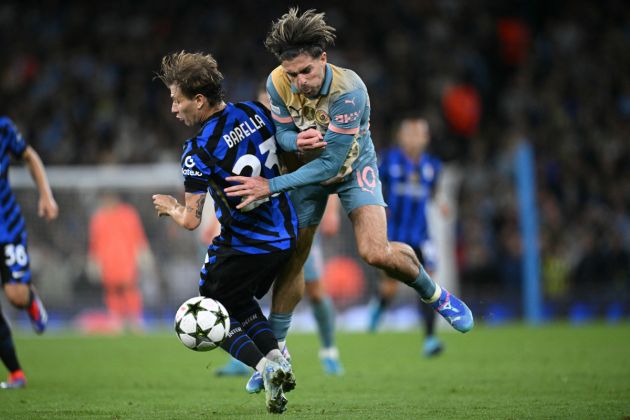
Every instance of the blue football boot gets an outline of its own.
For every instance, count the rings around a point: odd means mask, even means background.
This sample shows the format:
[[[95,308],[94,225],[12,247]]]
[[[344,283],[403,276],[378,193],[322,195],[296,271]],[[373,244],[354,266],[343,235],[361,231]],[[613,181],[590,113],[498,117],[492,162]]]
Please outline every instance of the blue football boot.
[[[215,375],[220,376],[246,376],[250,374],[251,370],[248,366],[236,359],[232,358],[223,366],[215,371]]]
[[[319,355],[320,360],[325,373],[329,375],[340,376],[344,374],[344,369],[339,359],[339,353],[336,347],[325,349],[321,349]]]
[[[455,296],[449,293],[446,289],[442,288],[440,296],[435,302],[430,303],[434,310],[438,313],[455,329],[460,332],[465,333],[469,331],[473,328],[474,324],[473,314],[464,302],[463,302]]]
[[[443,351],[444,347],[441,341],[437,337],[433,336],[429,336],[425,338],[423,345],[423,355],[426,357],[433,357],[439,355]]]
[[[264,382],[261,374],[257,371],[255,371],[248,381],[245,388],[248,393],[252,394],[261,392],[264,388]]]

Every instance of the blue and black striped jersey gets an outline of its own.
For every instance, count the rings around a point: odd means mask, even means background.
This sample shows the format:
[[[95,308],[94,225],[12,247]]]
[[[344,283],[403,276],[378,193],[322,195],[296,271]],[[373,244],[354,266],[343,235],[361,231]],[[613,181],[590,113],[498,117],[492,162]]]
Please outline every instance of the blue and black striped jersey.
[[[0,116],[0,243],[14,243],[19,240],[25,229],[25,222],[22,216],[20,208],[12,192],[9,184],[8,173],[11,155],[20,159],[27,147],[27,145],[18,130],[9,118]]]
[[[259,176],[269,179],[280,175],[280,171],[275,136],[275,128],[269,112],[262,104],[255,102],[243,102],[234,104],[228,103],[224,109],[210,117],[204,124],[196,136],[186,141],[181,161],[182,170],[185,180],[185,190],[189,193],[202,193],[209,191],[214,200],[216,214],[221,226],[221,232],[211,246],[219,247],[226,253],[263,254],[292,248],[297,235],[297,215],[286,193],[281,193],[252,204],[241,210],[237,210],[236,206],[240,203],[240,198],[226,196],[224,189],[232,185],[224,179],[232,175]]]
[[[379,168],[379,174],[383,187],[385,199],[388,205],[388,237],[390,241],[397,241],[406,243],[414,247],[419,248],[423,242],[429,239],[429,235],[426,212],[426,208],[436,184],[441,167],[441,163],[437,158],[425,153],[416,161],[410,160],[400,148],[393,148],[383,153]]]

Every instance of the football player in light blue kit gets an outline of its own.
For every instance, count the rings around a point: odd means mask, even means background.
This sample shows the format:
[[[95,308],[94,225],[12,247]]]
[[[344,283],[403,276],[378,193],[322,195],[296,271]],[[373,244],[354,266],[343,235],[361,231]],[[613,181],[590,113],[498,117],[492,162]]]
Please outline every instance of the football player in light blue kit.
[[[299,231],[297,249],[273,288],[270,323],[281,347],[285,344],[293,310],[301,298],[304,290],[302,267],[308,255],[314,235],[323,213],[329,194],[337,194],[352,224],[360,256],[369,264],[383,270],[391,277],[413,288],[422,300],[429,304],[458,331],[466,332],[473,328],[473,314],[463,302],[432,281],[420,263],[412,248],[402,242],[388,242],[385,207],[379,179],[375,152],[369,129],[370,105],[367,90],[362,80],[353,71],[335,66],[327,62],[326,48],[333,43],[336,30],[325,23],[324,14],[309,10],[299,15],[297,9],[292,9],[273,23],[264,45],[281,61],[268,78],[267,89],[271,99],[272,114],[277,129],[276,138],[283,150],[303,154],[304,165],[293,172],[269,180],[259,177],[234,176],[226,180],[237,184],[224,190],[230,197],[242,197],[241,208],[253,202],[284,191],[295,191],[290,195],[298,214]]]

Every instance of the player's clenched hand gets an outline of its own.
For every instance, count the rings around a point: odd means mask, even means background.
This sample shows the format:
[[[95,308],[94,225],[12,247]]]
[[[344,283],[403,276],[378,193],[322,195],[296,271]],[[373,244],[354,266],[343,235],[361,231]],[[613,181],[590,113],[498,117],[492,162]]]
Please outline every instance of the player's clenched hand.
[[[228,197],[243,197],[241,203],[236,208],[240,210],[256,200],[264,199],[271,195],[268,179],[258,176],[254,177],[234,176],[225,178],[229,182],[239,183],[224,190]]]
[[[173,211],[177,208],[178,204],[177,200],[170,195],[156,194],[152,196],[154,206],[157,212],[158,216],[170,216],[172,211]]]
[[[309,128],[309,129],[302,131],[298,134],[296,143],[298,150],[302,152],[314,150],[326,147],[327,142],[323,141],[323,135],[317,130],[313,128]]]
[[[50,197],[44,198],[40,198],[38,205],[38,215],[43,218],[47,221],[51,221],[57,218],[59,211],[58,206],[54,198]]]

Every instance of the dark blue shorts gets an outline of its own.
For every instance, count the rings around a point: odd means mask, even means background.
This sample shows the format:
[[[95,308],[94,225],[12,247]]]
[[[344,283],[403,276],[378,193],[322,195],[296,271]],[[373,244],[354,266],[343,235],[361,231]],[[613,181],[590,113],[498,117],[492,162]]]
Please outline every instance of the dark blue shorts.
[[[264,254],[223,254],[220,249],[216,250],[210,248],[201,275],[199,286],[199,291],[201,295],[217,300],[223,304],[229,313],[238,314],[257,304],[254,298],[260,299],[267,293],[283,266],[291,257],[293,249]]]
[[[2,261],[0,264],[0,275],[2,284],[12,284],[17,283],[28,284],[31,282],[30,259],[27,247],[27,235],[25,231],[13,242],[0,244],[2,251]]]

